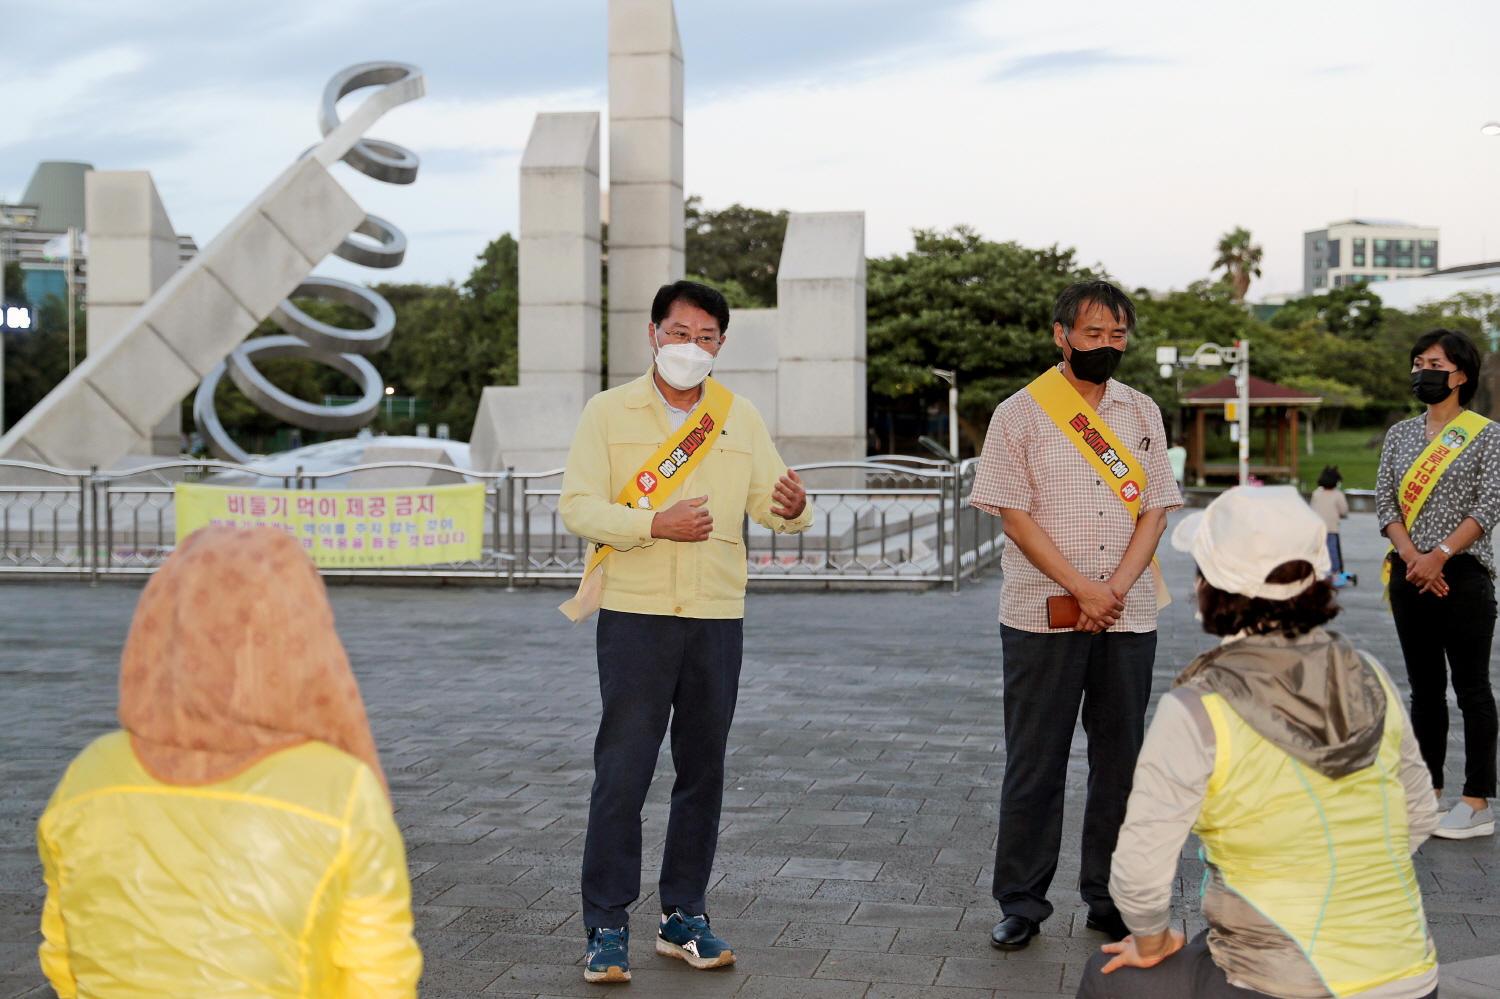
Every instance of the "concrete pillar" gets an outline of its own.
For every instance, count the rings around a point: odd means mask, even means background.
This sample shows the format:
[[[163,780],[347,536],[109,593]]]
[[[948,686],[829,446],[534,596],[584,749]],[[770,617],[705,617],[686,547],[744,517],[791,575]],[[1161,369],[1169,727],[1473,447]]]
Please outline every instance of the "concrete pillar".
[[[562,467],[585,401],[601,389],[601,303],[599,117],[598,112],[538,114],[522,161],[520,190],[518,386],[491,386],[483,391],[470,442],[474,468],[483,471],[545,471]]]
[[[732,309],[727,338],[714,365],[713,376],[736,394],[749,400],[761,414],[773,440],[777,434],[777,389],[778,349],[777,310],[773,308]]]
[[[652,364],[646,336],[651,301],[659,286],[683,278],[685,271],[683,140],[683,59],[672,0],[609,0],[610,213],[609,254],[610,313],[609,385],[620,385],[642,375]]]
[[[538,114],[520,166],[518,367],[520,386],[563,390],[583,401],[601,389],[600,113],[596,112]]]
[[[780,453],[789,464],[829,461],[860,461],[866,456],[866,313],[864,213],[793,213],[789,218],[778,274],[778,360],[776,436]]]
[[[97,352],[124,327],[127,321],[179,267],[178,239],[148,171],[90,171],[84,174],[86,223],[89,234],[89,267],[87,343],[90,355]],[[134,453],[175,457],[181,450],[181,406],[173,406],[163,419],[130,450]]]

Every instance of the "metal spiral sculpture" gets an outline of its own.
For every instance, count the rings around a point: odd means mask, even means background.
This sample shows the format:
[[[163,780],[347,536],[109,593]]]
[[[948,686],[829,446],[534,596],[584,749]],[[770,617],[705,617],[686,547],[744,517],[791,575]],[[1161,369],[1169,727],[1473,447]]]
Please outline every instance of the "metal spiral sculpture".
[[[321,431],[353,430],[368,424],[377,415],[385,389],[382,377],[365,356],[386,348],[396,327],[394,310],[384,298],[367,288],[339,280],[311,276],[273,310],[271,316],[286,335],[248,339],[203,378],[194,397],[194,419],[210,450],[219,458],[244,464],[252,459],[226,432],[214,408],[215,390],[225,372],[247,398],[265,412],[297,427]],[[341,371],[360,385],[361,397],[353,403],[331,406],[311,404],[280,390],[255,368],[256,358],[292,357],[316,361]],[[325,137],[340,125],[336,105],[343,96],[365,87],[391,84],[422,73],[418,67],[406,63],[374,62],[350,66],[334,76],[325,87],[319,112],[319,127]],[[374,179],[393,184],[411,184],[416,178],[420,162],[415,154],[390,142],[361,138],[342,159],[353,168]],[[407,238],[389,222],[369,214],[354,231],[377,241],[375,247],[348,237],[332,252],[347,261],[374,268],[393,268],[403,262]],[[314,319],[294,304],[292,298],[317,297],[347,304],[371,321],[369,329],[344,330]]]

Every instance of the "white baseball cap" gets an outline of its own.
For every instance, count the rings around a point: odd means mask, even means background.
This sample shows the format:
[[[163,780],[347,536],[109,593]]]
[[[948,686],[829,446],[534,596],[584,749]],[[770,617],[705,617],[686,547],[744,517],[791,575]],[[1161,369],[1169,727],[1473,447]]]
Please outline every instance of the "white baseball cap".
[[[1204,578],[1217,589],[1254,598],[1278,601],[1294,598],[1329,573],[1331,564],[1326,544],[1327,527],[1322,518],[1312,511],[1294,486],[1244,486],[1228,489],[1204,510],[1185,517],[1174,529],[1171,540],[1174,549],[1192,554]],[[1266,579],[1279,565],[1296,560],[1311,562],[1314,571],[1308,578],[1291,583],[1267,583]]]

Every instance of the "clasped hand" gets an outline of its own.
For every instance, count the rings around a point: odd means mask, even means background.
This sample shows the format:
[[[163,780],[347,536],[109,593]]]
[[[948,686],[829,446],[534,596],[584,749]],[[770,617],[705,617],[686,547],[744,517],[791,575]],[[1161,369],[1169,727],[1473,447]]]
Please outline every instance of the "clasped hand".
[[[1447,596],[1449,588],[1443,575],[1443,569],[1447,559],[1438,548],[1424,554],[1413,549],[1409,559],[1403,556],[1406,566],[1406,580],[1419,587],[1420,592],[1431,593],[1439,597]]]
[[[1080,617],[1073,630],[1097,633],[1105,631],[1117,622],[1124,609],[1125,590],[1118,587],[1113,580],[1107,582],[1087,580],[1073,593],[1080,606]]]
[[[681,501],[655,514],[652,521],[651,537],[682,542],[701,542],[710,538],[713,528],[713,517],[705,505],[708,499],[707,495]],[[795,519],[801,515],[806,505],[806,491],[798,474],[790,469],[778,481],[773,491],[773,502],[770,511],[773,515],[789,520]]]

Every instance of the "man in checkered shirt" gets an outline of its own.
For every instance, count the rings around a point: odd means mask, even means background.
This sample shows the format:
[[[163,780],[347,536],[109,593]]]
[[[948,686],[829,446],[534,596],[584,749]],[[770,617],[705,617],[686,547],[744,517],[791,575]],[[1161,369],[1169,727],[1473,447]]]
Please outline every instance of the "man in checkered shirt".
[[[1081,855],[1080,892],[1089,909],[1088,926],[1121,940],[1128,932],[1108,892],[1110,863],[1131,787],[1134,764],[1143,739],[1156,645],[1156,599],[1150,564],[1170,511],[1183,505],[1168,458],[1161,412],[1148,396],[1111,379],[1136,323],[1135,307],[1126,294],[1107,282],[1093,280],[1069,286],[1055,303],[1053,336],[1063,358],[1060,372],[1136,460],[1146,476],[1137,520],[1117,495],[1118,483],[1107,482],[1026,390],[1016,392],[993,413],[971,496],[972,505],[1003,518],[1006,537],[1000,605],[1007,763],[1003,784],[993,890],[1004,917],[992,932],[992,945],[1009,951],[1024,948],[1054,910],[1046,895],[1059,857],[1068,755],[1081,705],[1090,766]],[[1067,594],[1077,599],[1081,617],[1074,628],[1050,628],[1046,598]]]

